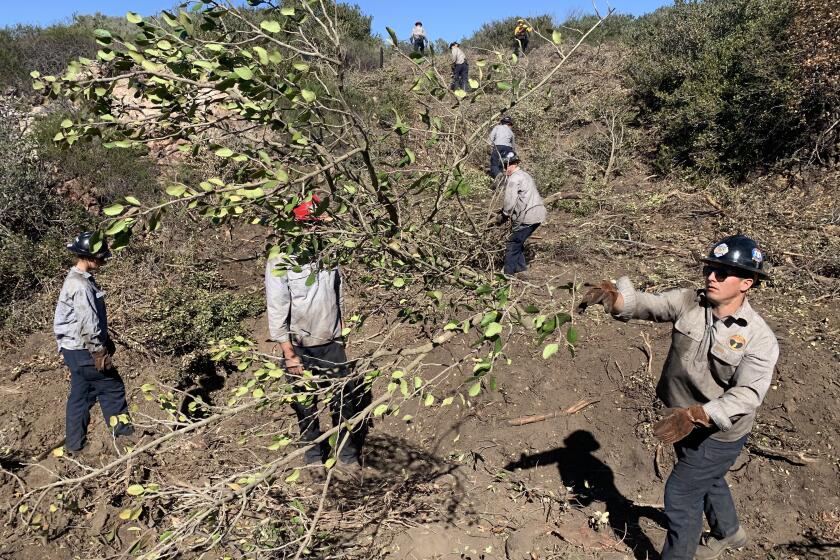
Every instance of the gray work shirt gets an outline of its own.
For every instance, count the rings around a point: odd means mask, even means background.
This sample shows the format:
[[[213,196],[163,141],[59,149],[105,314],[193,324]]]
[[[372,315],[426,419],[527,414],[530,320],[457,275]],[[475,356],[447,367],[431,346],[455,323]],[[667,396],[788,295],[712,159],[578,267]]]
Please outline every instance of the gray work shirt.
[[[82,271],[75,266],[70,269],[60,292],[54,318],[54,332],[59,350],[63,349],[74,350],[88,350],[93,353],[105,348],[108,338],[107,318],[104,299],[105,294],[99,287],[90,273]]]
[[[463,50],[456,46],[451,48],[451,54],[452,60],[454,64],[458,65],[462,64],[466,62],[465,54],[464,54]]]
[[[505,124],[498,124],[493,127],[490,133],[488,140],[489,144],[495,146],[497,145],[502,146],[507,146],[513,148],[515,147],[514,138],[514,134],[510,126]]]
[[[738,311],[730,317],[715,318],[702,290],[679,289],[657,294],[638,292],[627,277],[621,277],[616,285],[624,298],[624,309],[617,317],[624,320],[632,318],[673,323],[672,342],[657,388],[657,394],[667,407],[686,407],[700,403],[719,430],[710,436],[716,440],[729,442],[737,440],[751,431],[757,407],[761,404],[770,385],[779,353],[779,347],[774,333],[746,299]]]
[[[546,209],[532,177],[525,171],[519,168],[506,178],[503,213],[510,218],[514,229],[520,229],[525,226],[544,222],[546,217]]]
[[[309,347],[322,345],[341,339],[341,310],[343,306],[343,289],[341,276],[338,268],[328,269],[319,268],[317,264],[309,264],[302,266],[300,272],[282,265],[278,268],[279,258],[268,259],[265,272],[265,281],[269,332],[271,340],[279,342],[291,341],[295,346]],[[315,277],[309,286],[306,282],[313,273]],[[285,272],[280,275],[276,274],[281,271]]]

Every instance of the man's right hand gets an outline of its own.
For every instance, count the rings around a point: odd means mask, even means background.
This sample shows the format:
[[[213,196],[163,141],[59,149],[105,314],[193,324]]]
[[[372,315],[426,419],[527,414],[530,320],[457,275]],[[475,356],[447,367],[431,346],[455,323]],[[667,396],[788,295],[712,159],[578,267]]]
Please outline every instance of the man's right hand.
[[[285,356],[284,363],[285,367],[288,373],[294,375],[302,375],[303,371],[302,361],[299,356],[295,355]]]
[[[93,352],[92,355],[94,358],[94,364],[96,369],[100,372],[104,372],[112,368],[112,360],[110,355],[107,349],[104,348],[96,352]]]
[[[623,299],[620,293],[611,282],[607,280],[603,280],[596,286],[592,287],[583,294],[577,308],[579,313],[583,313],[589,305],[600,304],[604,307],[605,312],[609,313],[620,312],[622,307]]]

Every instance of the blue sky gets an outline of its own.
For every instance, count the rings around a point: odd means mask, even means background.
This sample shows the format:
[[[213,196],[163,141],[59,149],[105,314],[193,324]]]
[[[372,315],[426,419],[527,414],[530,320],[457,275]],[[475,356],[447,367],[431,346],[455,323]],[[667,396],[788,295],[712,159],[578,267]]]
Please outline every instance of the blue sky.
[[[592,1],[582,0],[467,0],[423,0],[411,2],[402,0],[350,0],[360,6],[365,13],[374,16],[373,27],[376,33],[386,37],[385,26],[391,26],[402,39],[408,36],[415,20],[422,20],[429,36],[433,38],[441,37],[447,40],[456,40],[470,35],[485,22],[517,15],[527,16],[551,12],[559,21],[574,13],[592,13]],[[178,5],[178,0],[18,0],[3,2],[3,8],[0,12],[0,27],[19,23],[45,25],[67,21],[74,13],[89,14],[100,12],[109,15],[123,15],[128,11],[135,11],[145,16]],[[612,0],[608,3],[604,0],[596,0],[600,10],[605,11],[608,5],[616,8],[618,12],[636,15],[644,14],[664,5],[671,5],[673,0]]]

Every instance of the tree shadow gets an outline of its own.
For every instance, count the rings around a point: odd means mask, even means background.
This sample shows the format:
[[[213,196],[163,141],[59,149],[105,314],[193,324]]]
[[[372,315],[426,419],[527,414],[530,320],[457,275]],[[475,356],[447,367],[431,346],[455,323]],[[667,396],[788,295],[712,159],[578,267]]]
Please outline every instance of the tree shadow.
[[[622,494],[616,486],[612,469],[592,454],[601,446],[590,431],[577,430],[564,439],[565,447],[530,455],[522,454],[519,460],[505,466],[505,470],[529,469],[550,464],[556,464],[564,485],[571,488],[579,504],[585,507],[596,501],[604,502],[609,516],[609,524],[616,538],[623,541],[632,549],[637,560],[652,560],[660,558],[658,551],[639,526],[640,518],[644,517],[652,520],[661,526],[666,527],[666,520],[661,510],[646,506],[638,506]]]

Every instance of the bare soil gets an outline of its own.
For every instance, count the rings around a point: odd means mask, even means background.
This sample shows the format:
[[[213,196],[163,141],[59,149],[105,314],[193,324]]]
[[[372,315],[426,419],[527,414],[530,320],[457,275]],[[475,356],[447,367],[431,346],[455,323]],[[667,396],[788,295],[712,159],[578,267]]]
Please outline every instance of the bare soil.
[[[638,322],[624,324],[593,311],[574,320],[581,336],[573,355],[565,349],[546,361],[532,334],[516,331],[505,344],[508,359],[493,370],[499,387],[448,407],[417,411],[409,424],[393,417],[375,421],[365,456],[365,478],[361,485],[339,481],[330,493],[326,515],[338,529],[335,556],[411,559],[657,558],[665,535],[661,509],[664,482],[673,460],[671,451],[658,448],[649,428],[658,408],[653,390],[669,345],[670,326]],[[613,186],[613,195],[594,212],[575,202],[554,209],[531,243],[531,268],[513,283],[517,296],[539,305],[542,312],[570,310],[573,302],[565,284],[628,275],[648,290],[698,285],[699,269],[690,258],[722,233],[739,229],[756,234],[769,250],[775,281],[754,291],[750,300],[777,333],[782,349],[777,371],[747,447],[728,475],[742,521],[751,539],[748,547],[723,558],[753,559],[840,558],[840,420],[837,415],[840,350],[837,270],[831,270],[831,251],[838,249],[835,190],[837,174],[826,173],[813,180],[758,180],[717,209],[687,184],[627,178]],[[38,334],[8,353],[0,377],[0,480],[0,504],[5,512],[16,504],[23,485],[34,487],[106,462],[115,456],[98,411],[94,409],[90,443],[76,464],[49,452],[61,444],[68,383],[49,334]],[[214,476],[214,464],[252,461],[250,452],[220,457],[213,449],[243,429],[271,431],[292,421],[288,411],[278,409],[203,433],[137,462],[101,484],[100,496],[67,496],[47,535],[12,523],[0,526],[0,558],[7,559],[109,557],[127,553],[138,536],[116,516],[122,505],[106,501],[109,487],[148,467],[165,468],[170,479],[199,487]],[[127,384],[138,422],[157,405],[144,401],[138,386],[178,363],[156,362],[122,348],[116,359]],[[426,361],[429,374],[469,352],[469,335],[435,350]],[[246,289],[261,281],[258,261],[232,262],[226,275]],[[594,402],[580,412],[522,426],[510,426],[507,419],[561,410],[583,399]],[[203,380],[208,397],[222,399],[242,374],[230,371],[226,377]],[[407,325],[392,337],[392,346],[411,345],[422,338],[419,326]],[[351,341],[350,354],[361,353],[377,326],[372,320]],[[447,382],[453,391],[471,372],[471,361]],[[251,325],[255,340],[267,339],[262,317]],[[306,483],[297,490],[303,498],[319,494],[319,485]],[[369,306],[362,293],[355,295],[350,306]],[[95,504],[74,510],[72,503]]]

